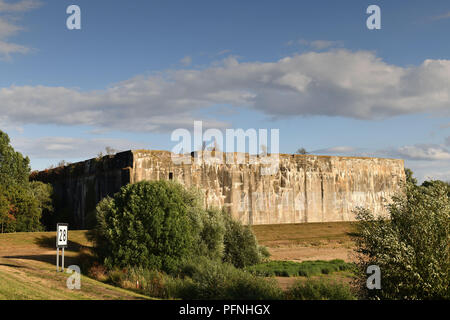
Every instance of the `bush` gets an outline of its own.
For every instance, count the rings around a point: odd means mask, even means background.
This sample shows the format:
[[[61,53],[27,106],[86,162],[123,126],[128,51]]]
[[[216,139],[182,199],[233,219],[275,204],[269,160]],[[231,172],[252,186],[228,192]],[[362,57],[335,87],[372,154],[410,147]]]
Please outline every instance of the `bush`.
[[[194,221],[194,229],[198,232],[194,235],[196,244],[195,251],[195,255],[206,257],[213,260],[221,260],[224,253],[224,238],[226,230],[223,213],[221,210],[213,209],[204,210],[196,206],[194,210],[190,210],[190,216],[192,221]]]
[[[137,266],[171,272],[175,270],[182,259],[192,255],[194,243],[194,227],[188,213],[192,200],[187,192],[179,184],[165,181],[149,181],[123,186],[113,199],[107,198],[101,201],[97,207],[97,227],[93,234],[97,254],[108,268],[132,266]]]
[[[359,209],[356,216],[360,222],[358,226],[358,237],[356,237],[357,251],[359,253],[360,283],[361,290],[370,297],[385,299],[450,299],[450,292],[449,288],[450,276],[450,190],[447,184],[437,181],[432,181],[418,187],[412,183],[406,183],[404,194],[394,198],[392,204],[388,206],[389,217],[376,217],[366,209]],[[369,265],[376,265],[380,267],[381,273],[381,290],[366,290],[366,276],[365,271]]]
[[[226,230],[224,238],[224,254],[223,261],[231,264],[238,268],[242,268],[256,264],[261,262],[263,258],[262,254],[266,254],[268,250],[260,250],[255,236],[250,227],[251,226],[243,226],[239,221],[233,220],[229,214],[225,214],[225,224]]]
[[[257,277],[250,274],[229,264],[223,263],[203,257],[194,262],[185,263],[182,267],[180,273],[176,275],[169,275],[159,271],[138,267],[134,267],[109,270],[107,278],[107,282],[127,289],[131,289],[140,292],[149,296],[167,299],[184,299],[188,300],[207,299],[211,300],[222,299],[230,299],[234,300],[245,299],[250,299],[254,300],[263,299],[270,300],[283,298],[283,294],[280,288],[276,285],[275,281],[267,281],[266,279]],[[96,273],[103,277],[103,270],[99,266],[95,266],[90,269],[93,276]]]
[[[300,263],[291,261],[272,261],[265,263],[252,266],[247,268],[248,271],[256,275],[263,276],[274,276],[289,277],[304,276],[308,277],[323,274],[329,274],[334,272],[350,270],[354,268],[353,264],[344,262],[343,260],[336,259],[329,261],[324,261],[320,260],[314,261],[305,261]]]
[[[170,277],[159,271],[137,267],[138,268],[128,268],[121,270],[113,270],[109,272],[109,282],[126,289],[133,289],[131,290],[142,292],[152,297],[167,298],[171,298],[170,293],[166,284],[169,280]]]
[[[309,279],[305,281],[299,281],[295,284],[287,291],[286,295],[287,299],[296,300],[354,300],[356,299],[349,286],[345,284],[337,282],[331,281],[321,280],[313,280]]]
[[[261,262],[263,258],[268,256],[267,249],[258,246],[256,239],[251,229],[232,219],[230,215],[218,209],[203,209],[203,202],[198,190],[194,189],[185,190],[181,185],[174,182],[160,181],[146,181],[124,187],[112,198],[105,198],[96,207],[96,228],[89,233],[94,243],[98,258],[109,268],[134,266],[155,269],[176,275],[178,266],[183,260],[204,257],[212,260],[229,262],[238,267],[243,267]]]
[[[282,290],[276,285],[275,281],[269,280],[255,276],[243,270],[236,268],[230,264],[217,262],[204,259],[198,261],[186,264],[182,270],[181,274],[186,281],[178,281],[176,289],[172,289],[173,292],[177,292],[177,297],[184,299],[209,299],[256,300],[273,300],[282,298]]]

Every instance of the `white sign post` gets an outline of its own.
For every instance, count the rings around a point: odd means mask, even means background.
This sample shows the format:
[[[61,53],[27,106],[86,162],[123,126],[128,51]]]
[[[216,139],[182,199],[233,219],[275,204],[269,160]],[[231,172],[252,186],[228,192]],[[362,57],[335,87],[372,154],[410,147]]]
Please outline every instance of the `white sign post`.
[[[56,269],[58,273],[59,271],[59,249],[62,248],[62,271],[64,271],[64,249],[67,247],[68,243],[68,224],[66,223],[58,223],[57,226],[56,242],[57,254],[57,258]]]

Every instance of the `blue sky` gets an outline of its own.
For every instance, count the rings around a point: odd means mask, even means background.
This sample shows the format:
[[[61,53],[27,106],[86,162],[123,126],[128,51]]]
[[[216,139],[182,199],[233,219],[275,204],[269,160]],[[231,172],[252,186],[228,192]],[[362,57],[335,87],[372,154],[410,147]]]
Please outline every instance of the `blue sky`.
[[[435,178],[450,180],[450,59],[450,3],[446,1],[253,1],[58,1],[30,0],[14,1],[0,0],[0,129],[9,133],[14,147],[30,157],[33,169],[42,169],[63,159],[72,162],[95,156],[107,146],[120,150],[142,148],[171,150],[176,143],[170,140],[170,133],[177,128],[192,129],[194,120],[203,120],[206,127],[229,128],[280,128],[280,152],[291,153],[301,147],[318,154],[392,157],[404,159],[420,179]],[[75,3],[81,8],[82,30],[66,29],[66,7]],[[381,30],[368,30],[366,8],[373,3],[381,7]]]

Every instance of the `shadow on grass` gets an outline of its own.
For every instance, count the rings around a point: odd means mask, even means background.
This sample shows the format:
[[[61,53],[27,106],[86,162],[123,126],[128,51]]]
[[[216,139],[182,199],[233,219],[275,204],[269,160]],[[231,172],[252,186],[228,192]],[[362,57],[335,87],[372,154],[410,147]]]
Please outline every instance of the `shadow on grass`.
[[[21,255],[9,256],[5,256],[2,258],[11,259],[18,259],[31,260],[49,263],[55,265],[56,267],[56,251],[54,255],[47,254],[41,255]],[[79,262],[79,258],[77,257],[71,257],[65,256],[65,261],[64,263],[65,267],[70,266],[68,265],[78,264]],[[61,256],[60,258],[60,266],[61,264]]]
[[[4,266],[8,267],[22,269],[22,268],[26,268],[28,267],[16,265],[4,263],[0,263],[0,266]]]
[[[34,243],[43,248],[51,249],[55,249],[56,251],[56,240],[54,236],[42,236],[36,239],[35,238]],[[87,249],[91,247],[84,246],[81,244],[77,242],[72,241],[68,240],[68,245],[65,249],[65,251],[78,252],[82,251],[81,250],[86,248]]]
[[[68,246],[64,249],[66,254],[70,252],[70,255],[65,255],[65,265],[66,267],[73,264],[79,265],[84,269],[89,268],[93,261],[92,247],[83,245],[77,242],[68,240]],[[38,254],[16,255],[2,256],[2,258],[15,259],[21,259],[38,261],[53,264],[51,265],[56,265],[56,241],[54,236],[43,235],[35,239],[34,243],[42,248],[55,251],[53,254]],[[60,250],[60,265],[61,263],[61,258],[62,250]],[[18,266],[10,265],[12,267],[16,267]]]

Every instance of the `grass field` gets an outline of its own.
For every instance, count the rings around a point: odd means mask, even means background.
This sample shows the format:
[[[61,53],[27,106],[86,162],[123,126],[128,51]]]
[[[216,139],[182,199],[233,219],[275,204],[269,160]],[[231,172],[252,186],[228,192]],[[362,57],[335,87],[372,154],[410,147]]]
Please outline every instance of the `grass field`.
[[[273,260],[287,260],[299,262],[314,260],[327,260],[340,259],[349,262],[354,261],[353,251],[354,245],[351,236],[354,231],[354,223],[348,222],[332,222],[328,223],[316,223],[296,224],[274,225],[263,225],[253,226],[253,229],[260,244],[266,246],[271,254]]]
[[[291,261],[271,261],[247,267],[247,270],[256,275],[268,277],[272,276],[287,277],[296,277],[300,276],[309,277],[324,274],[330,274],[336,272],[352,270],[354,264],[347,263],[342,260],[336,259],[335,260],[325,261],[320,260],[312,261],[305,261],[300,263]]]
[[[81,290],[71,290],[66,287],[66,281],[71,274],[56,272],[56,265],[55,232],[48,233],[28,233],[0,234],[0,299],[25,299],[66,300],[75,299],[79,300],[90,299],[98,299],[102,300],[113,299],[149,299],[148,297],[102,283],[84,276],[81,279]],[[86,231],[71,231],[69,247],[65,254],[66,258],[65,265],[76,264],[79,252],[82,247],[91,245],[85,237]]]
[[[144,296],[128,290],[120,289],[84,276],[81,280],[81,290],[71,290],[66,287],[66,280],[70,275],[66,273],[56,273],[56,265],[55,232],[36,233],[0,234],[0,299],[101,299],[150,299],[150,297]],[[349,236],[353,230],[352,223],[312,223],[310,224],[272,225],[253,226],[253,228],[260,244],[267,246],[274,260],[287,260],[300,262],[310,260],[326,260],[341,259],[345,261],[351,261],[351,253],[354,246]],[[92,246],[86,237],[86,231],[70,231],[69,247],[66,251],[65,265],[79,264],[79,255],[83,248]],[[286,287],[300,277],[277,278],[281,287]],[[331,275],[321,275],[345,280],[349,278],[347,274],[338,272]]]

